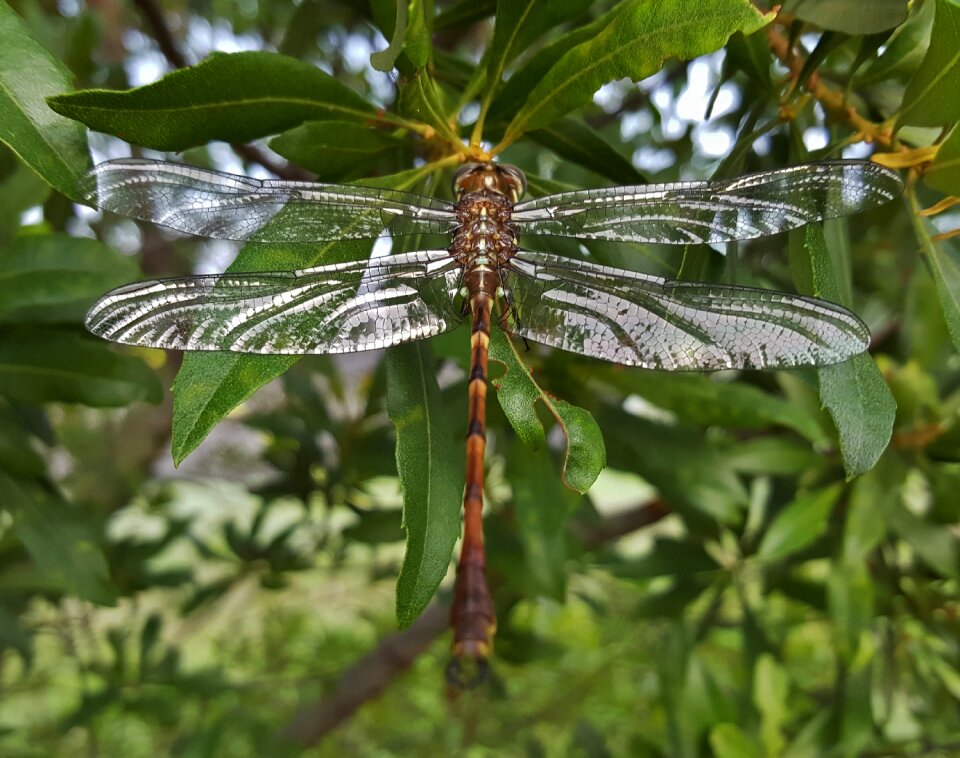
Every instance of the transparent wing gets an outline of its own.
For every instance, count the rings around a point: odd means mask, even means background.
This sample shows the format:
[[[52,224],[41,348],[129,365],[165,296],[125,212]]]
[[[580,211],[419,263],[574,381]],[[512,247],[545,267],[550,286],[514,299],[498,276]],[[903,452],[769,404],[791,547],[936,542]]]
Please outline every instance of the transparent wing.
[[[105,210],[151,222],[193,235],[244,241],[256,235],[259,241],[304,243],[342,239],[375,238],[385,231],[391,235],[445,233],[456,227],[456,217],[450,203],[394,190],[303,182],[262,180],[159,161],[129,159],[100,163],[81,180],[80,191],[88,201]],[[284,223],[267,225],[276,218]]]
[[[516,311],[510,318],[514,333],[540,343],[621,364],[668,370],[714,370],[736,368],[762,369],[838,363],[865,350],[869,343],[870,333],[857,316],[841,307],[824,301],[769,290],[675,281],[534,252],[521,251],[504,273],[504,284]]]
[[[622,241],[675,244],[714,243],[744,240],[781,232],[818,220],[846,215],[884,204],[901,193],[903,185],[897,174],[871,161],[831,161],[751,174],[719,182],[689,182],[619,187],[554,194],[517,205],[511,219],[520,233]]]
[[[86,328],[96,335],[126,344],[187,350],[211,350],[267,354],[293,354],[359,352],[429,337],[452,328],[460,318],[452,303],[459,284],[460,269],[445,250],[419,252],[287,272],[211,275],[147,281],[113,290],[94,304],[86,316]]]

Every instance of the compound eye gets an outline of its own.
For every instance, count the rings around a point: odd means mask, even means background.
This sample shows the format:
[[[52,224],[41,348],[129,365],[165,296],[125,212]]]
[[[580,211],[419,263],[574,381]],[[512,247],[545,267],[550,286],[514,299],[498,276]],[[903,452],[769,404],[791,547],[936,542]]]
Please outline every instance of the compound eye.
[[[502,164],[502,168],[516,181],[519,188],[518,194],[518,198],[522,197],[526,194],[527,188],[527,182],[524,173],[517,167],[511,164]]]
[[[465,177],[476,169],[479,164],[475,163],[466,163],[458,168],[453,175],[453,190],[455,194],[459,191],[461,183]]]

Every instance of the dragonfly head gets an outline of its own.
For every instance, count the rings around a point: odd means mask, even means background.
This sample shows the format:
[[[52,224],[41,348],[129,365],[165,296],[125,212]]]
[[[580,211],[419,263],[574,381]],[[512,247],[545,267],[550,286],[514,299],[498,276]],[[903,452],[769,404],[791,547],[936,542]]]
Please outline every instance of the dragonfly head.
[[[512,202],[516,202],[525,194],[527,186],[525,177],[522,171],[513,165],[489,162],[465,164],[458,169],[454,177],[453,186],[454,193],[458,199],[467,194],[484,190],[492,191],[507,196]]]

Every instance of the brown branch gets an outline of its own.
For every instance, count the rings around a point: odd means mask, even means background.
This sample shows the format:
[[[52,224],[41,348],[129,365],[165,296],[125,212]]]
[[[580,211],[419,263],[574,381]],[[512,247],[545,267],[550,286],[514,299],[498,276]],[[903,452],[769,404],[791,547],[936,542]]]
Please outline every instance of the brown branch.
[[[418,656],[425,652],[435,639],[447,631],[449,622],[449,605],[435,601],[410,627],[385,638],[370,652],[343,672],[337,689],[327,698],[304,707],[293,718],[281,733],[281,740],[303,747],[313,746],[367,702],[379,696],[393,679],[411,666]],[[658,521],[670,513],[665,504],[657,499],[620,514],[598,525],[577,530],[575,534],[589,550],[596,548]]]
[[[166,59],[175,68],[182,68],[189,65],[185,56],[179,47],[159,7],[151,0],[133,0],[134,4],[149,27],[152,35]]]
[[[302,708],[280,734],[283,740],[305,747],[314,745],[368,701],[380,695],[391,681],[410,666],[447,628],[449,619],[449,607],[436,601],[429,606],[411,626],[382,640],[376,648],[345,670],[334,693],[325,699]]]
[[[891,149],[897,146],[892,130],[888,126],[871,121],[858,113],[855,108],[849,105],[843,92],[831,88],[815,73],[799,84],[819,102],[830,117],[836,121],[845,123],[866,141],[875,143]],[[779,32],[774,25],[770,24],[765,28],[768,44],[774,55],[788,68],[793,79],[798,81],[803,71],[805,59],[792,50],[788,41]]]

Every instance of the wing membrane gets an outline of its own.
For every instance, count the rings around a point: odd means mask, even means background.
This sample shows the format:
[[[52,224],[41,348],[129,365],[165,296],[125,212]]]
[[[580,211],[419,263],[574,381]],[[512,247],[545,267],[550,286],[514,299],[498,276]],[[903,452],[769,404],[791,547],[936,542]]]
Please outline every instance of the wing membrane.
[[[394,190],[355,186],[286,181],[261,180],[160,161],[128,159],[102,163],[93,168],[81,182],[81,192],[88,201],[105,210],[156,223],[193,235],[244,241],[256,235],[259,241],[305,243],[343,239],[375,238],[385,231],[391,235],[445,233],[456,227],[456,218],[450,203]],[[282,219],[285,223],[268,225],[273,219]]]
[[[750,239],[785,231],[814,221],[851,214],[884,204],[900,194],[903,185],[897,174],[873,162],[843,160],[802,165],[784,169],[751,174],[724,181],[631,186],[555,194],[516,205],[512,219],[520,233],[635,242],[676,244],[717,243]]]
[[[125,344],[186,350],[211,350],[266,354],[296,354],[357,352],[425,338],[455,327],[460,315],[451,303],[459,282],[459,268],[445,250],[416,252],[365,261],[330,265],[288,272],[212,275],[148,281],[116,289],[99,300],[86,315],[86,327],[95,334]]]
[[[513,332],[528,339],[565,350],[626,365],[665,370],[697,370],[785,368],[804,365],[825,365],[840,362],[867,349],[870,333],[857,316],[842,307],[824,301],[767,290],[675,281],[523,250],[512,261],[503,281],[514,305]]]

